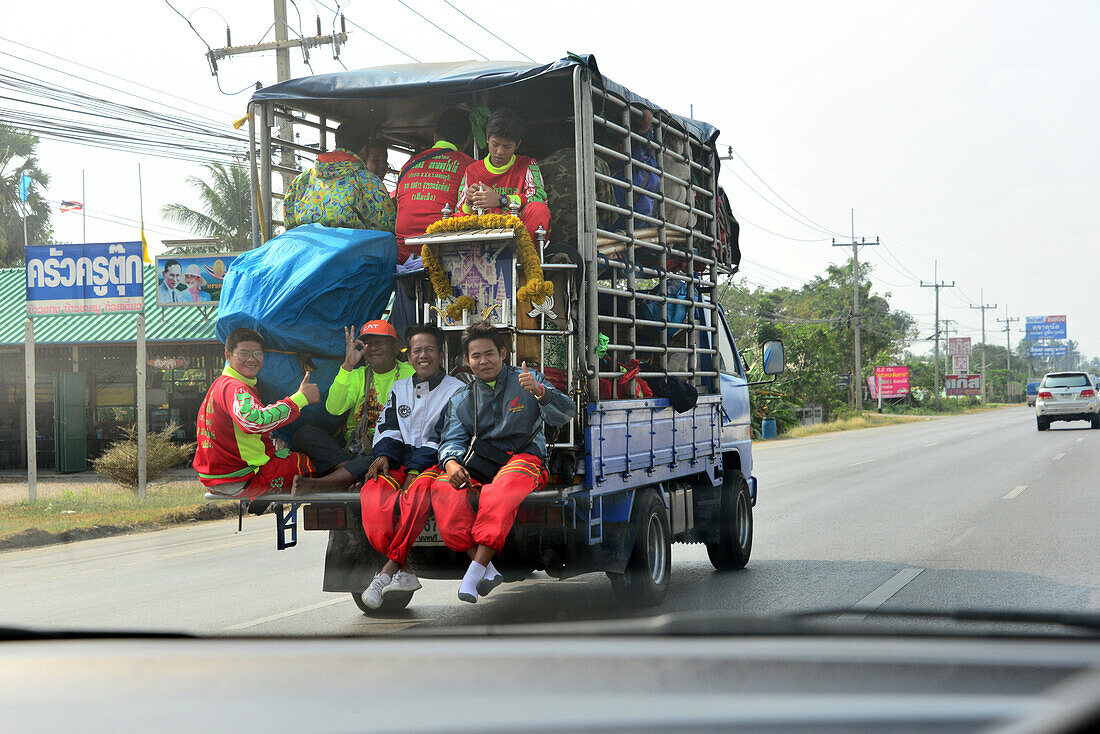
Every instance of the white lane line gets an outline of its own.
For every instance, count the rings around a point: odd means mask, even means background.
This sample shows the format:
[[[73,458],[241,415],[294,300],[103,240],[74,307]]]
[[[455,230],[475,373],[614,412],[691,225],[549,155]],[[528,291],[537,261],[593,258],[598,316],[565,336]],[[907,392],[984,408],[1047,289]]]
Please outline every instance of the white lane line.
[[[1077,439],[1076,438],[1076,442],[1080,442],[1085,440],[1086,437],[1083,436]]]
[[[1056,454],[1053,458],[1054,461],[1058,461],[1060,460],[1066,455],[1065,452],[1061,452],[1063,453]]]
[[[968,435],[976,435],[980,433],[980,431],[972,431],[967,434]]]
[[[864,460],[852,463],[850,466],[856,466],[873,462],[875,460],[873,459],[866,459],[868,460]]]
[[[867,614],[861,614],[857,612],[872,610],[877,608],[911,582],[925,570],[923,567],[904,568],[865,597],[852,606],[853,612],[840,615],[839,620],[863,620]]]
[[[933,447],[939,444],[938,440],[933,442],[929,443],[923,445],[923,447]]]
[[[957,546],[964,540],[977,530],[977,526],[971,526],[955,538],[946,544],[949,547]]]
[[[223,630],[228,632],[241,630],[278,620],[341,603],[347,603],[347,598],[342,596],[339,598],[325,601],[285,612],[267,616],[227,627]]]
[[[1009,500],[1013,499],[1018,496],[1027,489],[1028,485],[1021,485],[1016,487],[1002,498],[1004,500]]]

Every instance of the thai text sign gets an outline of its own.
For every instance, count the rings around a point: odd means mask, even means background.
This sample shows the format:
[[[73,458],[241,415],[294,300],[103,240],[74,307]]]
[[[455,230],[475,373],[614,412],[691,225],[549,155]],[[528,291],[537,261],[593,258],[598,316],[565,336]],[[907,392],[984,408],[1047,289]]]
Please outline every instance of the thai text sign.
[[[953,356],[969,356],[971,353],[971,337],[952,337],[947,340],[948,355]]]
[[[956,375],[964,375],[970,373],[969,364],[969,356],[965,355],[956,355],[952,357],[952,370],[951,374]]]
[[[890,398],[905,397],[909,392],[909,366],[876,366],[875,371],[875,381],[883,398]]]
[[[1051,357],[1068,356],[1068,345],[1041,345],[1039,346],[1033,346],[1029,347],[1028,352],[1029,356],[1034,357],[1041,357],[1046,358]]]
[[[947,396],[976,396],[981,394],[981,376],[970,374],[968,375],[952,375],[946,377],[945,386]]]
[[[143,306],[143,276],[142,243],[138,242],[28,246],[26,250],[26,289],[27,311],[29,316],[91,314],[141,311]]]
[[[1065,315],[1053,315],[1051,316],[1028,316],[1026,320],[1026,335],[1028,339],[1067,339],[1067,324]]]
[[[216,306],[219,300],[224,278],[230,266],[239,253],[164,256],[156,258],[157,282],[157,305],[162,307],[175,306]]]

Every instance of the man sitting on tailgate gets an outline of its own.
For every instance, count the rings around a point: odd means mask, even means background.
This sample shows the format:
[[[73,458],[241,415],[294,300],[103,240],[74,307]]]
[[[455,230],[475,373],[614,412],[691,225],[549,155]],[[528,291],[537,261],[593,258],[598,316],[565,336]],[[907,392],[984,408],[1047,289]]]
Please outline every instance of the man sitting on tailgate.
[[[541,224],[545,231],[550,231],[550,215],[542,177],[537,161],[531,157],[515,154],[522,141],[523,121],[509,109],[500,109],[489,116],[485,130],[489,152],[485,159],[471,163],[467,168],[459,193],[458,206],[462,213],[468,215],[479,209],[487,213],[509,213],[509,206],[514,202],[519,203],[519,215],[535,242],[535,232]]]
[[[364,159],[370,149],[376,145],[358,127],[345,122],[337,130],[335,136],[336,150],[318,154],[316,162],[296,177],[284,196],[283,218],[287,230],[302,224],[319,223],[325,226],[376,230],[394,232],[396,208],[381,179],[365,167]]]
[[[258,332],[247,328],[239,328],[230,333],[225,346],[226,365],[221,376],[212,384],[199,410],[197,425],[197,448],[193,464],[203,484],[216,493],[251,499],[270,491],[288,488],[294,477],[313,473],[314,465],[304,454],[276,449],[271,433],[296,419],[304,405],[320,402],[319,390],[307,372],[297,392],[270,405],[264,405],[255,387],[264,358],[264,339]]]
[[[444,344],[442,331],[434,325],[411,326],[406,334],[410,362],[416,371],[414,376],[395,382],[375,432],[373,447],[374,459],[360,493],[363,529],[372,546],[388,559],[362,595],[364,606],[376,610],[390,592],[412,592],[422,587],[415,575],[403,570],[411,545],[423,529],[431,507],[430,488],[440,472],[436,464],[439,442],[451,396],[466,386],[461,381],[441,372]],[[398,506],[401,516],[394,516]]]
[[[397,334],[390,324],[380,319],[363,324],[356,339],[352,338],[352,332],[345,327],[346,352],[345,359],[330,388],[325,404],[326,411],[333,416],[348,414],[340,443],[316,426],[306,426],[296,431],[293,438],[296,447],[318,463],[339,467],[334,471],[315,478],[300,477],[294,481],[293,493],[297,495],[328,489],[341,489],[363,479],[373,460],[371,451],[376,423],[393,385],[397,380],[412,376],[415,370],[409,363],[397,360]]]

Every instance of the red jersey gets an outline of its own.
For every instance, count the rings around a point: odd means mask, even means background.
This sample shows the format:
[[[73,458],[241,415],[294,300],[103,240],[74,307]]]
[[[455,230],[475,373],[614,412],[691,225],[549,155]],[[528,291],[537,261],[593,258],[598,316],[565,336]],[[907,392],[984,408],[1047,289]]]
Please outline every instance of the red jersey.
[[[495,190],[499,194],[519,201],[521,217],[528,202],[547,203],[547,197],[541,173],[536,160],[528,156],[514,155],[511,161],[501,169],[493,166],[488,157],[470,164],[460,184],[458,205],[463,214],[471,214],[474,210],[465,201],[465,193],[468,185],[478,183]],[[485,213],[508,213],[507,209],[495,208],[487,209]]]
[[[217,378],[210,388],[200,408],[197,423],[197,448],[193,465],[203,484],[209,486],[247,480],[275,456],[275,447],[271,432],[295,420],[308,401],[301,391],[265,407],[255,389],[256,380],[244,377],[227,365],[222,375]]]
[[[405,246],[405,238],[424,235],[428,226],[442,218],[441,212],[445,205],[453,206],[459,194],[459,187],[467,167],[473,162],[472,157],[456,149],[454,145],[445,141],[438,141],[435,146],[412,157],[401,170],[394,196],[397,206],[396,234],[398,245],[398,264],[403,263],[413,254],[419,255],[419,248]]]

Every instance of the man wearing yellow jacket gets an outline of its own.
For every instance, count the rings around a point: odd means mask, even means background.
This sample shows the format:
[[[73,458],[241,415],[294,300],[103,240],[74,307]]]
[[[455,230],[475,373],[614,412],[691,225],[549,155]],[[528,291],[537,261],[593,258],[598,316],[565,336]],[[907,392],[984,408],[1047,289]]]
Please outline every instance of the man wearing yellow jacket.
[[[334,380],[325,403],[326,411],[333,415],[348,414],[343,434],[346,450],[321,430],[312,426],[299,429],[294,436],[294,445],[319,465],[343,465],[328,475],[315,478],[300,477],[294,484],[294,494],[303,494],[328,488],[342,488],[363,479],[373,459],[372,452],[373,435],[383,406],[388,400],[393,383],[416,373],[412,365],[397,359],[397,335],[393,326],[386,321],[376,320],[365,323],[354,340],[351,331],[345,328],[346,351],[344,363]]]

